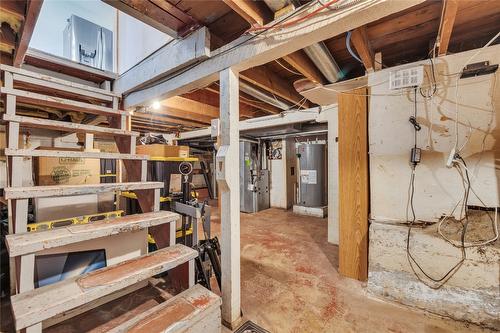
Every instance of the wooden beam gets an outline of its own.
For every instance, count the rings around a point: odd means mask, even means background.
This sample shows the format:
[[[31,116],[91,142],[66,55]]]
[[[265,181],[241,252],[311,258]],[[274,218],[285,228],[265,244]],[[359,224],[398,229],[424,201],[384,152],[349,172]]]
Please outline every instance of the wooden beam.
[[[374,53],[371,46],[367,35],[366,26],[362,26],[352,31],[351,40],[355,49],[363,62],[364,67],[368,71],[373,71],[375,66],[374,65]]]
[[[15,48],[15,35],[11,27],[7,24],[1,24],[0,31],[0,52],[4,52],[9,54],[13,54],[12,53]]]
[[[161,31],[174,38],[180,37],[179,33],[185,26],[184,22],[167,12],[163,10],[153,3],[146,0],[102,0],[107,4]]]
[[[271,11],[263,1],[241,0],[223,0],[229,7],[237,13],[251,25],[255,25],[256,24],[261,26],[271,21],[273,17],[273,13]]]
[[[171,116],[157,114],[153,115],[154,114],[135,113],[132,118],[133,122],[135,120],[152,121],[156,120],[156,121],[179,125],[183,125],[187,126],[198,127],[206,126],[207,124],[200,121],[195,121],[182,119]]]
[[[451,37],[452,32],[457,12],[458,8],[458,0],[445,0],[442,6],[445,6],[442,21],[442,25],[440,33],[438,37],[439,42],[438,53],[439,56],[446,55]]]
[[[38,18],[43,2],[43,0],[28,0],[25,16],[25,18],[19,33],[18,34],[18,39],[14,55],[13,65],[18,68],[23,62],[25,56]]]
[[[298,104],[305,98],[295,91],[292,83],[288,82],[262,66],[252,68],[240,73],[240,78],[274,95],[284,99],[293,104]],[[307,101],[303,104],[305,108],[310,107],[310,103]]]
[[[207,28],[203,27],[184,39],[175,40],[165,45],[124,73],[113,83],[113,91],[120,94],[124,94],[135,89],[141,88],[170,74],[196,62],[210,57],[210,34]]]
[[[178,8],[167,0],[149,0],[153,3],[166,12],[173,16],[179,20],[184,23],[184,27],[178,30],[178,34],[181,38],[190,32],[196,30],[202,25],[198,21],[191,16],[186,13]]]
[[[221,108],[220,127],[220,134],[218,138],[220,145],[216,157],[217,167],[216,178],[219,186],[220,194],[221,250],[222,285],[222,321],[233,330],[241,317],[240,274],[240,194],[239,190],[240,182],[238,164],[240,155],[239,148],[239,131],[238,127],[239,109],[239,86],[238,73],[229,68],[220,73],[220,104]]]
[[[176,96],[165,100],[160,103],[169,108],[180,110],[204,116],[210,117],[210,119],[219,117],[219,108],[214,106],[185,98],[180,96]]]
[[[314,82],[325,84],[326,80],[323,75],[306,54],[301,50],[299,50],[283,57],[284,60],[305,77]]]
[[[278,33],[272,30],[262,34],[257,38],[245,35],[213,52],[210,58],[199,64],[167,80],[152,87],[127,95],[124,102],[126,108],[138,105],[142,105],[154,99],[163,99],[173,96],[181,95],[187,92],[205,87],[219,79],[219,72],[228,68],[233,67],[240,72],[256,66],[259,66],[313,44],[333,37],[361,26],[406,9],[423,2],[425,0],[392,1],[383,0],[366,0],[362,4],[358,3],[335,11],[321,10],[321,4],[314,4],[308,9],[304,11],[303,15],[312,15],[307,21],[299,22],[290,27],[282,27]],[[315,11],[321,14],[311,14]]]
[[[369,192],[368,167],[368,145],[367,120],[368,114],[366,93],[367,88],[359,88],[348,94],[340,94],[338,102],[338,138],[339,145],[338,149],[339,187],[339,215],[339,272],[344,276],[363,281],[368,278],[368,236]]]
[[[175,117],[180,119],[189,120],[206,124],[210,124],[211,120],[219,117],[212,117],[195,112],[184,110],[174,108],[165,106],[161,106],[159,110],[154,110],[141,113],[147,115],[154,115],[171,117]]]

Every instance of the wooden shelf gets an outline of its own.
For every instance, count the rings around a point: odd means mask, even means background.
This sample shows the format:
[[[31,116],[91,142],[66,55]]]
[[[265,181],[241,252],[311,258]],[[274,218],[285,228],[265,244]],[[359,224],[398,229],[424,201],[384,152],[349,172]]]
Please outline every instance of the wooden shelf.
[[[5,148],[5,155],[8,156],[36,157],[58,157],[85,158],[104,159],[127,160],[149,160],[149,155],[125,154],[116,153],[96,152],[72,151],[44,150],[16,149]]]
[[[90,125],[59,121],[23,116],[4,114],[3,119],[4,121],[20,123],[21,127],[36,128],[41,128],[74,133],[88,133],[95,134],[99,136],[113,137],[114,136],[138,136],[139,132],[128,131],[114,128],[102,127]]]
[[[0,93],[2,94],[13,95],[17,97],[17,101],[40,106],[52,107],[55,108],[72,111],[83,112],[100,115],[109,116],[131,115],[129,111],[116,110],[108,107],[62,98],[50,96],[23,90],[0,87]]]
[[[138,190],[150,190],[163,188],[164,183],[160,182],[130,182],[126,183],[111,183],[95,184],[73,185],[55,185],[45,186],[23,187],[8,187],[4,189],[4,194],[5,198],[10,200],[15,199],[22,199],[59,196],[67,196],[85,194],[90,194],[106,192]]]
[[[155,156],[151,156],[148,160],[155,161],[174,162],[195,162],[199,161],[199,159],[194,157],[183,158],[181,157],[167,157]]]
[[[31,253],[35,253],[43,250],[67,245],[98,238],[115,235],[121,233],[139,230],[158,225],[175,222],[180,218],[179,214],[168,211],[158,211],[149,213],[130,215],[116,218],[100,220],[86,224],[76,224],[44,231],[20,233],[6,236],[6,240],[9,256],[14,257]]]

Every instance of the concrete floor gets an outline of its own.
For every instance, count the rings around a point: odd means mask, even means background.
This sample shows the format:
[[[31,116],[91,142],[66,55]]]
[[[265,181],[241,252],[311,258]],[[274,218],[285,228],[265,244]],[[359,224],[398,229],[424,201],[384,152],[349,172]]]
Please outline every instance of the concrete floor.
[[[327,243],[327,219],[298,216],[290,212],[278,209],[270,209],[254,214],[241,214],[241,268],[243,321],[251,320],[272,333],[316,332],[423,332],[427,333],[464,332],[492,332],[474,325],[447,319],[418,310],[374,298],[366,293],[366,284],[338,276],[338,247]],[[164,290],[168,290],[168,284],[158,280],[156,288],[147,287],[46,330],[53,333],[104,332],[134,315],[147,309],[170,297]],[[11,332],[8,304],[2,303],[2,331]],[[217,212],[213,212],[212,225],[212,235],[220,235],[220,221]],[[224,327],[223,332],[231,332]]]
[[[250,319],[271,332],[427,332],[491,332],[477,326],[439,317],[428,313],[374,298],[366,293],[366,284],[339,276],[338,271],[338,247],[327,243],[327,219],[298,216],[290,212],[278,209],[271,209],[254,214],[241,214],[241,256],[242,308],[245,319]],[[213,219],[214,232],[218,231],[221,223],[215,215]]]

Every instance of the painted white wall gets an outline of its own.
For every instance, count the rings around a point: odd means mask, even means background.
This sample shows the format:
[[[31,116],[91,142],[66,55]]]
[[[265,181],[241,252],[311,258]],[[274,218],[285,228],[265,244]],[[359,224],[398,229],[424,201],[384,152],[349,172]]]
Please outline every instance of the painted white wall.
[[[172,38],[166,34],[122,12],[118,12],[118,73],[121,74],[128,70],[140,61],[148,56],[162,46],[172,40]]]
[[[115,33],[115,27],[116,9],[99,0],[74,0],[70,1],[52,0],[44,0],[29,46],[58,56],[63,56],[63,32],[67,24],[67,20],[73,14],[99,25]]]
[[[459,122],[459,147],[469,140],[461,155],[466,161],[472,173],[472,185],[475,191],[489,207],[499,205],[499,185],[500,169],[498,164],[500,151],[498,143],[500,138],[497,113],[500,109],[500,76],[494,74],[458,80],[458,94],[455,86],[457,76],[451,74],[460,72],[464,64],[477,50],[467,52],[443,57],[436,60],[436,70],[439,88],[433,100],[425,100],[419,93],[417,97],[418,121],[423,127],[417,136],[418,146],[422,148],[422,161],[416,168],[414,203],[417,219],[428,221],[438,221],[443,214],[448,214],[463,195],[464,189],[461,178],[456,169],[445,166],[447,160],[455,141],[455,101],[458,100]],[[370,162],[371,218],[382,221],[406,221],[407,194],[410,178],[409,156],[413,141],[413,127],[409,122],[409,118],[413,113],[413,91],[401,93],[389,90],[389,72],[398,68],[391,68],[370,74],[369,81],[372,95],[369,106],[369,140]],[[476,62],[488,60],[493,64],[500,63],[500,44],[486,49],[472,61]],[[469,199],[470,204],[481,205],[476,197],[472,194]],[[429,65],[429,60],[400,67],[409,67],[420,64]],[[398,96],[375,96],[388,94]],[[425,67],[430,72],[430,66]],[[469,136],[469,126],[472,132]]]

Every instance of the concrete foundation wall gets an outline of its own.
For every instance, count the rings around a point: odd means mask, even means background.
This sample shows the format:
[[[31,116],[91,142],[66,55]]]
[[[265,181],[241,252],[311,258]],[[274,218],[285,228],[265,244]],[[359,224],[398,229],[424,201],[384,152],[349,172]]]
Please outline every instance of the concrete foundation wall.
[[[499,244],[471,248],[466,250],[467,260],[441,289],[430,288],[416,278],[408,262],[406,250],[408,193],[411,171],[409,161],[414,139],[414,129],[409,120],[414,111],[414,91],[389,90],[389,75],[398,68],[391,68],[370,74],[369,81],[372,96],[369,100],[369,136],[371,220],[369,246],[369,278],[368,287],[371,292],[405,304],[418,307],[435,313],[500,329],[499,278]],[[438,89],[432,99],[424,99],[417,90],[417,121],[423,127],[417,134],[417,146],[422,148],[422,162],[416,167],[414,204],[417,221],[438,222],[442,216],[450,214],[454,206],[464,197],[464,182],[456,168],[447,168],[446,163],[455,142],[455,115],[458,107],[458,147],[465,145],[460,154],[465,160],[470,171],[471,183],[474,191],[488,207],[499,207],[500,151],[499,113],[500,109],[500,76],[492,74],[456,80],[464,65],[477,50],[436,58],[435,70]],[[460,250],[444,241],[436,231],[436,225],[425,229],[414,229],[410,244],[412,251],[426,272],[433,277],[440,277],[460,259]],[[489,60],[491,65],[500,63],[500,45],[484,49],[471,63]],[[491,239],[493,232],[489,219],[485,218],[475,221],[479,227],[476,239]],[[431,71],[429,60],[401,66],[401,68],[424,64],[428,75],[423,85],[427,84]],[[468,204],[483,206],[475,195],[471,193]],[[427,283],[432,282],[420,273],[421,278]],[[457,222],[446,226],[459,228]],[[458,219],[460,208],[453,215]]]
[[[466,250],[467,258],[455,274],[440,289],[434,289],[419,281],[413,272],[408,262],[406,248],[407,226],[373,222],[370,227],[370,234],[368,290],[373,294],[387,298],[411,306],[417,307],[427,311],[461,320],[467,321],[493,328],[500,329],[500,299],[499,294],[500,268],[499,264],[500,250],[499,246],[492,247],[472,248]],[[410,246],[412,254],[422,268],[434,278],[440,278],[461,259],[460,249],[453,247],[442,239],[436,236],[436,227],[431,227],[423,230],[418,228],[412,230]],[[418,275],[423,277],[422,272]]]

